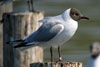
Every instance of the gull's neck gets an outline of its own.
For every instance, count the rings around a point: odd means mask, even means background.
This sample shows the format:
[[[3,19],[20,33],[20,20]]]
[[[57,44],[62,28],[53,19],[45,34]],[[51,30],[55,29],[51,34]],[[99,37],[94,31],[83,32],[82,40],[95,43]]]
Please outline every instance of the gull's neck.
[[[73,20],[70,16],[70,12],[71,8],[70,8],[66,10],[65,10],[63,14],[62,15],[62,19],[63,17],[64,21],[70,21],[68,20],[74,21],[76,20]]]

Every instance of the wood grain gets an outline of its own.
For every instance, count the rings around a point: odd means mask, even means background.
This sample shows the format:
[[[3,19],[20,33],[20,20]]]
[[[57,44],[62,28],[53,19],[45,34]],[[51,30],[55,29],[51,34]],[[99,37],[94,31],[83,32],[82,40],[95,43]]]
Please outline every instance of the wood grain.
[[[41,25],[38,21],[39,20],[43,18],[44,16],[43,12],[28,12],[26,13],[5,13],[3,16],[4,22],[3,27],[4,37],[3,35],[4,40],[3,38],[4,46],[3,44],[4,50],[3,48],[4,52],[3,51],[4,59],[3,57],[4,61],[4,67],[30,67],[30,64],[34,62],[42,62],[43,60],[43,49],[37,46],[26,50],[25,51],[21,51],[20,48],[16,49],[12,47],[17,44],[10,43],[12,44],[6,44],[6,42],[14,40],[22,39],[28,35],[29,35],[33,32]]]

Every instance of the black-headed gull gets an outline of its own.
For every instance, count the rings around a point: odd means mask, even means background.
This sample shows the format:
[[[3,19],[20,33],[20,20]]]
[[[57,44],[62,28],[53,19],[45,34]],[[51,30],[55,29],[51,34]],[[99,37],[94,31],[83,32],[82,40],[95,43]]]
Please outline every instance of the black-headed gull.
[[[59,55],[59,60],[62,60],[60,53],[60,49],[59,45],[60,46],[62,45],[70,39],[72,38],[72,37],[75,33],[78,27],[78,23],[77,21],[81,19],[86,19],[88,20],[89,18],[85,16],[82,15],[78,9],[74,8],[70,8],[66,10],[65,9],[64,13],[61,14],[56,16],[51,17],[47,17],[42,20],[39,21],[43,23],[38,30],[34,32],[28,36],[24,39],[22,40],[17,40],[22,42],[20,43],[22,44],[19,44],[13,47],[16,48],[22,47],[26,47],[30,48],[28,46],[32,47],[33,46],[38,45],[44,47],[51,47],[50,49],[51,51],[52,52],[52,47],[59,46],[58,47]],[[52,53],[51,54],[52,57]]]
[[[100,67],[100,43],[96,42],[94,43],[90,46],[90,48],[91,56],[88,61],[87,67]]]

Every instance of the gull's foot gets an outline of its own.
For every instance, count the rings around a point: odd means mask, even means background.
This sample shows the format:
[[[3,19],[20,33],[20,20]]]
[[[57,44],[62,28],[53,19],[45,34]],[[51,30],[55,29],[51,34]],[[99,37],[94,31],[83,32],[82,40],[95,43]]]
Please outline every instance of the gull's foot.
[[[63,61],[61,56],[58,61],[55,62],[57,63],[62,63]]]
[[[62,62],[62,57],[59,57],[59,60],[56,62]]]

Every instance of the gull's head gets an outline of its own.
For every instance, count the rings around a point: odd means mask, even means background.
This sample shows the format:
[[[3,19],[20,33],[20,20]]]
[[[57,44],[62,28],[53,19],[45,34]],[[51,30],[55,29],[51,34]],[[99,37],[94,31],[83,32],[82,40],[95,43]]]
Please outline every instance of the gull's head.
[[[96,42],[95,42],[91,44],[90,48],[91,56],[94,58],[98,57],[100,53],[100,43]]]
[[[79,10],[75,8],[71,8],[67,9],[64,13],[64,15],[65,19],[69,19],[70,18],[76,21],[83,19],[85,19],[89,20],[89,18],[85,16],[83,16]]]

